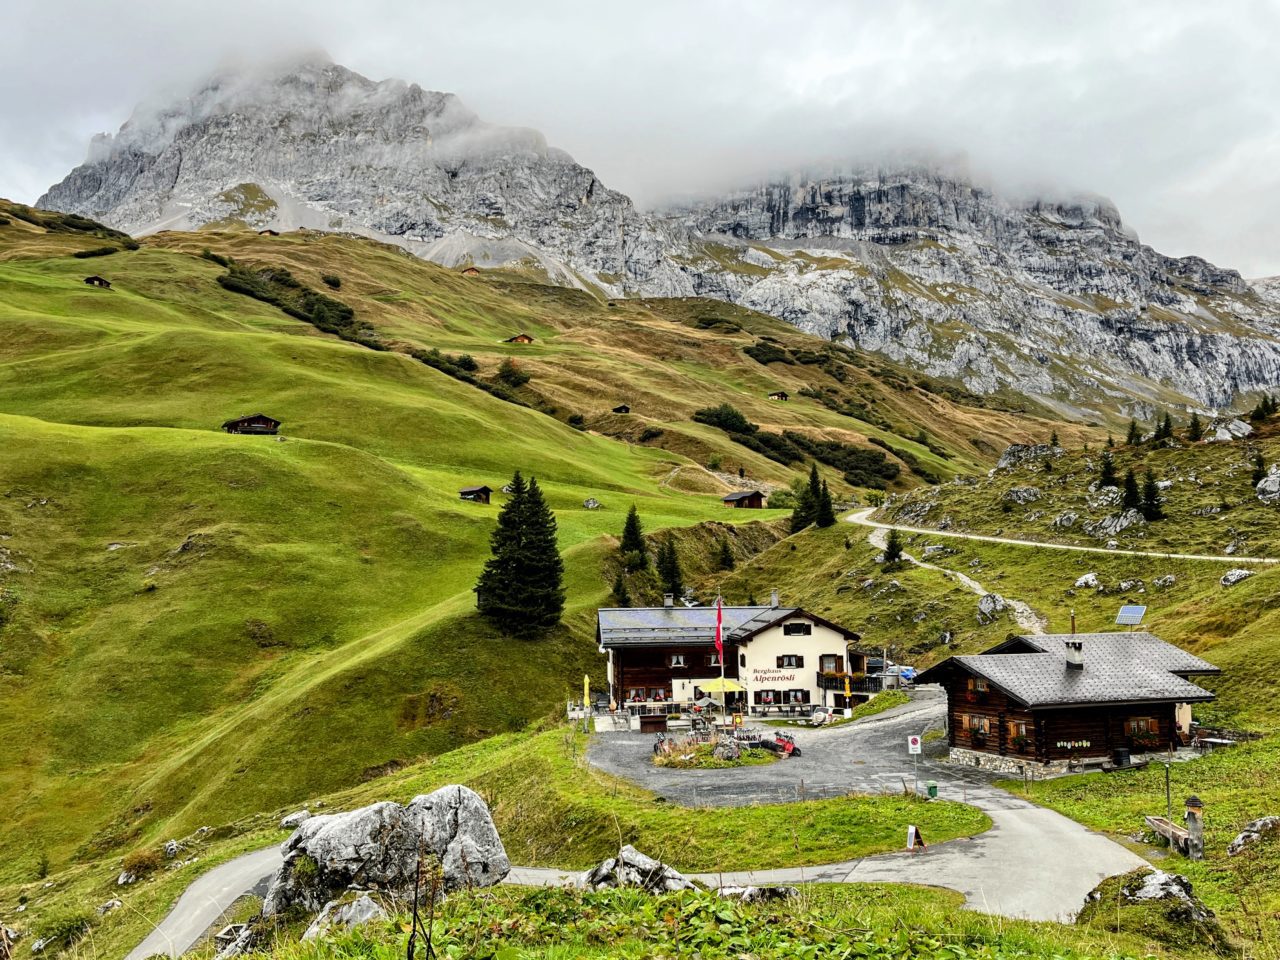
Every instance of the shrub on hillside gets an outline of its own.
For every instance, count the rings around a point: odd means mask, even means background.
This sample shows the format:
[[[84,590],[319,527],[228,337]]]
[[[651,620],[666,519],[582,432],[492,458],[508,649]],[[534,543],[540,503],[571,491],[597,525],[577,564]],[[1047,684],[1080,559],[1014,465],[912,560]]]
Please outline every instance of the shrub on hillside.
[[[140,878],[149,875],[162,867],[163,859],[159,851],[148,849],[140,849],[132,852],[124,857],[122,865],[123,870]]]
[[[103,246],[100,247],[77,251],[73,253],[73,257],[83,259],[112,255],[119,251],[119,248],[114,246]]]
[[[56,952],[72,946],[91,930],[96,921],[95,915],[90,910],[63,907],[55,909],[45,914],[35,928],[35,932],[38,939],[45,942],[45,950],[50,953]]]
[[[322,281],[329,287],[336,290],[341,288],[342,282],[341,278],[335,275],[327,274],[321,277]]]
[[[664,431],[660,428],[650,426],[644,429],[639,436],[639,442],[644,443],[654,440],[662,436]]]
[[[206,247],[201,253],[202,258],[218,264],[225,268],[230,267],[232,260],[229,258],[215,253]]]
[[[739,410],[727,403],[723,403],[715,407],[702,408],[695,411],[692,417],[694,421],[716,427],[730,433],[749,434],[757,431],[758,427],[747,419]]]
[[[786,349],[773,343],[762,341],[758,341],[744,348],[744,353],[761,364],[767,364],[773,362],[778,362],[790,364],[793,362]]]
[[[496,374],[498,380],[513,388],[517,388],[529,382],[531,375],[526,372],[511,358],[505,358],[501,363]]]

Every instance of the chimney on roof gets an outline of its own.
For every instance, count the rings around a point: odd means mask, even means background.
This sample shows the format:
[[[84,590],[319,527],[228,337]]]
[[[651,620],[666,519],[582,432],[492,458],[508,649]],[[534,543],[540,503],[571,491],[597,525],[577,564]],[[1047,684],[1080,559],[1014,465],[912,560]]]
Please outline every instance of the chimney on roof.
[[[1065,641],[1066,655],[1066,665],[1068,670],[1083,670],[1084,666],[1083,645],[1083,641],[1076,639]]]
[[[664,596],[664,607],[670,608],[674,606],[674,595],[670,593],[666,593]]]
[[[1074,608],[1072,608],[1071,613],[1071,634],[1074,636],[1076,633],[1076,616]]]
[[[771,594],[770,603],[772,607],[776,608],[780,606],[779,593],[777,589],[772,589]]]

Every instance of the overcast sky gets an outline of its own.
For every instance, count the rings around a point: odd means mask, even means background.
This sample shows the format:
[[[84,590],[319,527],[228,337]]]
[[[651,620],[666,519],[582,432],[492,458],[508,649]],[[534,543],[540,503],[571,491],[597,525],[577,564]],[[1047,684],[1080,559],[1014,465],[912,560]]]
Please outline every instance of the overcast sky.
[[[83,159],[92,133],[116,130],[139,100],[170,91],[176,96],[229,60],[254,61],[317,49],[374,80],[394,76],[457,94],[486,120],[538,128],[609,184],[645,204],[720,187],[781,166],[917,152],[966,161],[973,173],[1005,191],[1093,192],[1110,197],[1143,240],[1172,255],[1197,254],[1253,277],[1280,273],[1280,2],[1275,0],[1119,2],[1084,0],[809,2],[805,0],[646,0],[642,3],[388,0],[222,0],[212,4],[168,0],[5,0],[0,22],[6,40],[0,65],[0,195],[30,202]]]

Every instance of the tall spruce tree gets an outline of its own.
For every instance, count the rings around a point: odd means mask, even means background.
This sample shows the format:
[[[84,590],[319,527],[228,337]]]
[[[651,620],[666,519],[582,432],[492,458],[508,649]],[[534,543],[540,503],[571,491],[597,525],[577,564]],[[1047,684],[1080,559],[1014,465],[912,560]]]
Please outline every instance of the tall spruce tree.
[[[719,569],[723,571],[729,571],[735,568],[736,562],[730,545],[726,536],[720,540],[718,563]]]
[[[1114,449],[1115,445],[1114,437],[1109,432],[1104,446],[1108,449]]]
[[[1142,498],[1137,479],[1132,468],[1126,471],[1123,481],[1123,488],[1122,505],[1125,510],[1141,508]]]
[[[632,503],[625,520],[619,548],[621,555],[629,570],[647,569],[649,562],[641,524],[636,506]]]
[[[1138,425],[1135,419],[1131,419],[1128,428],[1126,439],[1126,445],[1131,446],[1138,446],[1141,442],[1141,433]]]
[[[1118,486],[1118,482],[1114,458],[1113,454],[1105,449],[1101,455],[1101,465],[1098,483],[1100,488],[1110,487],[1114,487]]]
[[[1267,465],[1264,457],[1261,452],[1257,452],[1253,459],[1252,484],[1256,487],[1267,474]]]
[[[1173,438],[1173,427],[1171,415],[1167,411],[1159,422],[1153,438],[1157,441],[1161,441]]]
[[[1056,448],[1060,446],[1059,439],[1056,429],[1052,431],[1049,443],[1051,447]]]
[[[511,497],[499,512],[496,528],[491,536],[491,558],[487,561],[475,588],[478,612],[494,623],[517,635],[530,635],[549,628],[559,622],[564,606],[563,563],[558,550],[556,522],[534,477],[527,484],[517,470],[511,485]]]
[[[1142,501],[1140,510],[1144,518],[1149,522],[1160,520],[1164,516],[1161,504],[1161,497],[1159,487],[1152,469],[1148,468],[1145,473],[1142,490]]]
[[[1192,442],[1198,442],[1204,437],[1204,429],[1202,421],[1197,412],[1193,412],[1190,419],[1188,427],[1187,436],[1188,440]]]
[[[657,571],[664,593],[670,594],[676,598],[682,597],[684,593],[683,577],[677,549],[673,538],[668,535],[658,552]]]
[[[821,484],[817,469],[816,463],[813,463],[807,485],[803,487],[797,497],[790,524],[791,532],[795,533],[809,526],[815,521],[821,496]]]
[[[632,602],[630,594],[628,590],[623,572],[620,569],[616,576],[612,589],[612,594],[616,607],[630,607]]]
[[[825,479],[821,483],[818,505],[815,512],[814,525],[820,528],[827,528],[835,525],[836,519],[832,497],[827,483]]]

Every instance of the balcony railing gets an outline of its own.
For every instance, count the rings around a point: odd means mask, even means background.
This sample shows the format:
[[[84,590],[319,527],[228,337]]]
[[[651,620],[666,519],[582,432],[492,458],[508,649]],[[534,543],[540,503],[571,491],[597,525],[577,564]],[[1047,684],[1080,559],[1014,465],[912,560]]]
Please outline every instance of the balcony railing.
[[[816,685],[818,689],[840,693],[844,693],[846,678],[851,675],[825,672],[818,671]],[[849,680],[849,688],[851,693],[864,694],[881,692],[881,682],[879,678],[864,678],[856,680]]]

